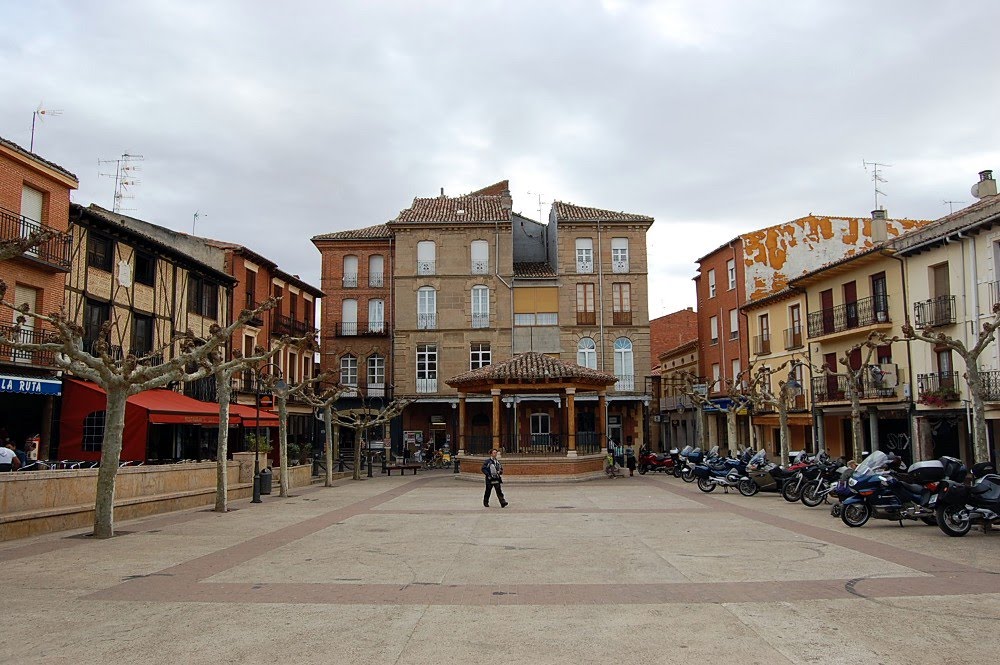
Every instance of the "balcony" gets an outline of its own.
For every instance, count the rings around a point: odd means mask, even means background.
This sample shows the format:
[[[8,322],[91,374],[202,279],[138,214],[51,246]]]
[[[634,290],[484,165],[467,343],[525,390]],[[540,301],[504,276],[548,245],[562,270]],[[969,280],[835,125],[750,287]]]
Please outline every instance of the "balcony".
[[[592,260],[577,260],[576,265],[576,273],[581,274],[590,274],[594,272],[594,266]]]
[[[436,320],[436,313],[434,314],[417,314],[417,330],[432,330],[437,329]]]
[[[489,273],[489,264],[488,260],[473,260],[471,264],[471,274],[478,275],[484,275]]]
[[[183,385],[183,394],[194,399],[205,402],[213,402],[218,403],[218,396],[216,380],[214,376],[210,376],[191,382],[185,382]],[[236,403],[237,399],[237,394],[235,390],[230,393],[229,403]]]
[[[613,314],[613,325],[618,326],[632,326],[632,311],[627,311],[623,312],[615,311]]]
[[[612,260],[612,272],[618,274],[625,274],[629,273],[629,262],[626,258],[626,260]]]
[[[794,327],[784,330],[784,346],[785,350],[790,350],[804,347],[801,327]]]
[[[417,260],[417,275],[432,275],[436,274],[436,260]]]
[[[392,386],[384,383],[374,383],[357,384],[340,384],[343,391],[342,396],[346,398],[357,398],[361,400],[391,397],[391,392]]]
[[[245,308],[248,310],[253,310],[260,306],[261,303],[255,301],[255,294],[251,293],[246,293],[246,301]],[[258,313],[247,321],[247,325],[255,327],[259,327],[263,326],[263,322],[262,313]]]
[[[817,312],[810,313],[808,317],[808,335],[812,338],[869,326],[891,323],[889,315],[888,296],[863,298],[857,301]]]
[[[315,329],[310,324],[296,320],[291,317],[279,314],[272,318],[272,332],[277,335],[289,335],[295,337],[302,337],[314,333]]]
[[[370,273],[368,283],[369,287],[376,288],[380,288],[384,286],[384,277],[383,273],[379,272],[377,273]]]
[[[592,326],[596,325],[596,312],[590,311],[576,311],[576,321],[577,325],[581,325]]]
[[[471,319],[471,327],[475,329],[484,328],[488,328],[490,324],[490,317],[488,313],[473,313]]]
[[[437,393],[437,377],[433,378],[416,378],[416,393]]]
[[[358,288],[358,273],[344,273],[342,281],[343,288]]]
[[[849,380],[847,376],[821,376],[812,378],[812,396],[815,403],[850,401],[850,396],[848,392]],[[898,387],[885,385],[879,373],[872,373],[864,372],[857,384],[858,395],[861,400],[877,400],[898,398]]]
[[[340,337],[347,337],[362,336],[360,337],[384,336],[388,335],[389,327],[385,321],[379,320],[375,321],[357,321],[335,322],[335,336]]]
[[[990,370],[992,371],[981,371],[980,376],[982,383],[984,400],[993,402],[1000,401],[1000,371]]]
[[[616,375],[617,381],[615,385],[615,391],[635,391],[635,379],[634,375]]]
[[[937,373],[917,374],[917,402],[932,406],[942,406],[949,402],[959,401],[960,397],[958,372],[938,372]]]
[[[27,238],[31,233],[45,230],[55,235],[24,253],[23,257],[67,273],[71,267],[71,239],[70,235],[48,226],[23,217],[18,214],[0,207],[0,241],[7,241],[22,238]]]
[[[771,347],[769,334],[755,336],[753,340],[754,355],[765,355],[771,353]]]
[[[956,320],[956,309],[955,296],[947,295],[914,304],[915,328],[922,329],[954,324]]]
[[[10,362],[19,364],[46,367],[55,367],[53,351],[26,351],[16,350],[5,344],[0,344],[0,362]],[[14,326],[0,326],[0,333],[5,339],[10,338],[20,343],[30,344],[53,343],[58,341],[54,332],[46,330],[37,330],[23,327],[19,330]]]

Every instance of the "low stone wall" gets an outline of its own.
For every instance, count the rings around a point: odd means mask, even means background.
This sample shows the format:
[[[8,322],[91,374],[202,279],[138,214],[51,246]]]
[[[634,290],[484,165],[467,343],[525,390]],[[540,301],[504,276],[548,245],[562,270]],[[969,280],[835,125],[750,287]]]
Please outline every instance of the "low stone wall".
[[[509,456],[500,458],[504,469],[504,479],[506,483],[517,482],[576,482],[603,478],[603,455],[586,455],[575,457],[517,457]],[[464,455],[460,458],[460,479],[482,482],[483,478],[481,468],[488,456]]]
[[[98,469],[0,473],[0,541],[56,531],[86,527],[93,524]],[[215,504],[217,466],[215,462],[125,467],[119,470],[116,480],[115,505],[115,521],[132,519],[160,513]],[[248,464],[241,460],[228,461],[229,500],[251,497],[252,491],[253,463]],[[311,465],[290,467],[290,487],[308,486],[311,482]],[[275,469],[273,495],[278,493],[279,470]]]

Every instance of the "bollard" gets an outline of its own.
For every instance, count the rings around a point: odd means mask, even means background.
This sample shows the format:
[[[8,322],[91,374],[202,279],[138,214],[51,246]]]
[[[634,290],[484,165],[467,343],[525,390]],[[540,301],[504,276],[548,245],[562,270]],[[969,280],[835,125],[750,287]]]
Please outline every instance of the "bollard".
[[[453,459],[454,464],[453,465],[453,473],[456,474],[460,473],[460,461],[459,459],[456,455]]]
[[[387,454],[383,454],[381,462],[381,470],[383,475],[384,475],[388,472],[387,465]]]
[[[345,469],[343,456],[341,454],[338,459],[338,472],[344,472]]]

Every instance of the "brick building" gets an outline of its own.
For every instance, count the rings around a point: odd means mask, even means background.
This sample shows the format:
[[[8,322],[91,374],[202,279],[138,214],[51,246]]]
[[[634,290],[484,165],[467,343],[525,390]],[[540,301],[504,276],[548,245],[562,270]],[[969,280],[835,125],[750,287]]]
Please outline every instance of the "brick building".
[[[57,311],[62,304],[65,275],[70,268],[69,208],[71,191],[79,188],[76,176],[59,166],[0,137],[0,241],[21,238],[34,231],[46,228],[56,231],[57,235],[20,257],[0,263],[0,278],[9,286],[4,300],[19,306],[27,303],[29,310],[45,314]],[[51,354],[16,352],[0,345],[0,428],[20,446],[30,436],[39,435],[38,447],[34,453],[46,459],[54,431],[53,416],[61,388]],[[18,333],[20,340],[29,343],[43,341],[46,333],[45,326],[28,319]],[[12,332],[15,319],[14,312],[0,310],[0,324],[7,334]]]
[[[652,393],[654,400],[651,428],[651,444],[654,449],[663,450],[692,443],[695,438],[693,406],[684,395],[689,376],[698,377],[698,324],[697,313],[690,307],[650,321],[650,344],[653,382]]]

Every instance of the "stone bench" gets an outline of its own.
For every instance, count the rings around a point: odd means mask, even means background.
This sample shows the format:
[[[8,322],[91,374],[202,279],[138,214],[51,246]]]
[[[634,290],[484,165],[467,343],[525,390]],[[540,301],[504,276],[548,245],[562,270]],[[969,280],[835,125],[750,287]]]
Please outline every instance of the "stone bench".
[[[417,470],[420,468],[421,464],[393,464],[386,466],[386,470],[387,474],[391,476],[393,470],[399,470],[401,475],[405,475],[405,470],[412,469],[413,475],[417,475]]]

